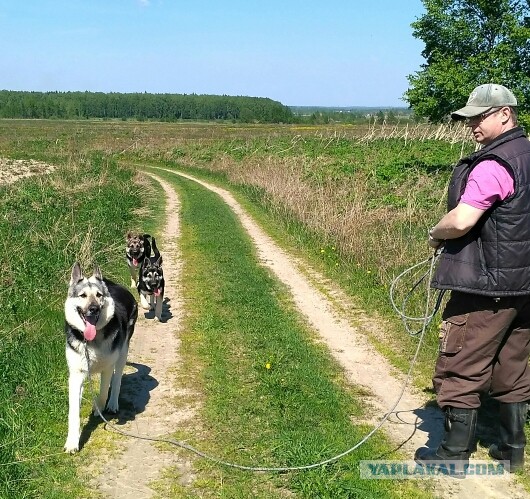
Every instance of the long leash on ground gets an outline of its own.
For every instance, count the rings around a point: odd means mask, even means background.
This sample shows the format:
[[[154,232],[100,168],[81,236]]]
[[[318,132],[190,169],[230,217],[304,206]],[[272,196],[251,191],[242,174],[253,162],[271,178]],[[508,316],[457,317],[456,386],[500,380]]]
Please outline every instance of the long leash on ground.
[[[430,282],[437,257],[435,253],[433,256],[408,269],[397,277],[392,284],[392,294],[397,283],[403,276],[430,261],[430,268],[416,285],[412,288],[411,293],[428,276],[427,283],[425,315],[423,317],[423,327],[415,335],[419,337],[419,341],[404,382],[396,402],[375,427],[358,442],[353,446],[341,453],[322,461],[308,465],[279,467],[257,466],[249,466],[228,462],[203,452],[184,442],[168,438],[158,437],[153,437],[131,433],[123,430],[108,421],[103,415],[94,398],[94,408],[107,427],[125,436],[142,440],[167,443],[187,450],[207,460],[220,465],[241,470],[260,472],[277,472],[300,471],[314,469],[336,461],[351,453],[362,445],[381,428],[395,410],[401,400],[412,375],[428,324],[436,312],[429,313],[430,299]],[[410,320],[402,311],[405,306],[400,310],[395,307],[397,312],[403,317]],[[90,365],[88,355],[88,351],[85,347],[88,369]],[[89,370],[88,377],[92,381]],[[392,302],[395,306],[393,293]],[[411,318],[417,320],[421,318]]]

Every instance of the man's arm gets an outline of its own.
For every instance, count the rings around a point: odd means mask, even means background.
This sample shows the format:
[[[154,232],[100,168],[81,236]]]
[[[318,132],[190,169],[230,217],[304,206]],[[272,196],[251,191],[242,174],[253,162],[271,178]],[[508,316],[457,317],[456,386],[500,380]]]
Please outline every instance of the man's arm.
[[[464,203],[459,203],[454,209],[450,211],[433,227],[429,233],[433,239],[442,241],[446,239],[452,239],[460,237],[464,235],[475,225],[485,212],[486,211]]]

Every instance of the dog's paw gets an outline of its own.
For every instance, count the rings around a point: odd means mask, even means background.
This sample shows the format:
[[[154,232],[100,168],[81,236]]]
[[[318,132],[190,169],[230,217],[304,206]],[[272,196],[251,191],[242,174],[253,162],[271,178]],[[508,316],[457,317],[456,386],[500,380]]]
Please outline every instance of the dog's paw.
[[[97,417],[100,418],[103,413],[103,407],[105,406],[101,406],[101,408],[99,408],[94,405],[92,409],[92,414]]]
[[[75,442],[71,442],[69,438],[64,445],[64,449],[65,453],[73,454],[79,451],[79,443],[78,438]]]
[[[115,404],[114,404],[109,401],[109,402],[106,407],[106,412],[110,413],[111,414],[117,414],[119,411],[119,407],[117,403]]]

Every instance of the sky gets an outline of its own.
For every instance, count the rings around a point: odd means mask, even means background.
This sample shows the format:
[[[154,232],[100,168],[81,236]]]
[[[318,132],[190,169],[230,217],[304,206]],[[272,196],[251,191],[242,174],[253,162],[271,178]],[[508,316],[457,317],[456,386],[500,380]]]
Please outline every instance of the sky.
[[[425,9],[421,0],[265,0],[0,0],[0,90],[121,92],[234,95],[270,98],[289,106],[356,106],[403,107],[408,105],[401,99],[408,86],[407,76],[421,70],[423,42],[413,37],[411,23],[423,15]]]

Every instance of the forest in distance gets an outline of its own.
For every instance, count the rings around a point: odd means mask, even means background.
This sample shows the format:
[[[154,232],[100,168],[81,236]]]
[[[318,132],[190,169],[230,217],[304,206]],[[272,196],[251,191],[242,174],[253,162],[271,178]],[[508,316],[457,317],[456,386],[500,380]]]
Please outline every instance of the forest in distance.
[[[412,118],[412,111],[407,108],[288,106],[268,98],[220,95],[125,93],[77,92],[37,92],[0,90],[0,118],[7,119],[110,119],[171,122],[186,120],[227,121],[243,123],[312,123],[316,124],[337,122],[350,123],[363,123],[375,119],[392,123]]]

